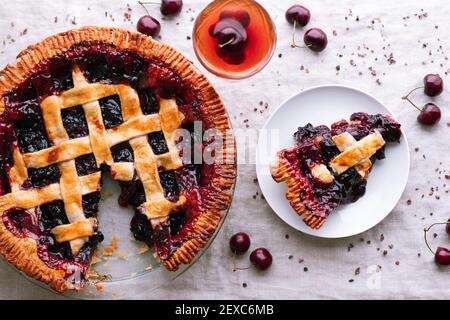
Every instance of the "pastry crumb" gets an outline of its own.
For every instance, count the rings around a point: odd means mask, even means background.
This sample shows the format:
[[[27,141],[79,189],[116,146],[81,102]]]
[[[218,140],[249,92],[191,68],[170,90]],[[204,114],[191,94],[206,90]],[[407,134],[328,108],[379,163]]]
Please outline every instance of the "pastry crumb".
[[[143,254],[149,251],[151,249],[145,244],[144,244],[139,248],[138,253],[139,254]]]
[[[94,265],[103,261],[103,260],[95,255],[92,257],[91,265]]]
[[[116,251],[118,252],[114,252],[113,255],[122,259],[128,261],[128,257],[127,254],[126,254],[122,252]]]
[[[149,271],[153,269],[152,265],[150,265],[144,269],[147,271]]]
[[[113,192],[109,189],[105,190],[105,191],[101,193],[101,200],[104,200],[112,196],[113,194]]]
[[[92,283],[95,285],[103,281],[106,281],[111,280],[111,275],[106,275],[100,274],[94,270],[90,270],[88,274],[87,275],[87,279]]]
[[[115,250],[118,248],[118,240],[114,235],[111,240],[111,242],[110,246],[105,247],[102,253],[103,256],[111,256],[113,255]]]
[[[103,293],[104,291],[104,287],[99,283],[98,283],[94,285],[96,286],[95,287],[98,292]]]

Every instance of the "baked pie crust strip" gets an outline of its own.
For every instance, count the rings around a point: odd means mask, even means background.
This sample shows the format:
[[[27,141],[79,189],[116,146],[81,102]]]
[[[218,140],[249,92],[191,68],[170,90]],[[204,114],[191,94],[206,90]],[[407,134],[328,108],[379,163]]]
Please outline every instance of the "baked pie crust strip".
[[[350,168],[358,165],[362,163],[363,168],[369,166],[365,162],[372,156],[381,148],[385,145],[385,141],[382,136],[378,131],[376,131],[368,135],[359,141],[354,144],[351,140],[352,145],[348,147],[341,147],[344,151],[330,161],[330,165],[337,174],[341,174]],[[342,139],[342,134],[340,138]],[[333,141],[336,139],[334,137]],[[360,168],[360,170],[365,170]],[[343,136],[347,137],[348,140],[348,136]],[[349,133],[346,134],[350,135]]]
[[[159,166],[167,170],[174,170],[183,167],[178,148],[175,143],[175,131],[181,127],[182,119],[182,115],[179,111],[175,99],[164,99],[158,96],[159,108],[159,112],[158,117],[159,125],[158,129],[162,130],[169,151],[165,154],[155,155],[150,147],[147,136],[141,136],[128,140],[134,152],[134,165],[137,174],[143,185],[147,202],[140,205],[139,210],[148,217],[154,227],[166,220],[171,213],[186,202],[186,198],[182,194],[176,202],[172,202],[166,199],[164,193],[159,176]],[[126,100],[122,102],[121,97],[122,115],[125,123],[133,123],[135,119],[141,119],[143,115],[139,103],[139,98],[136,92],[132,89],[122,88],[122,95]]]
[[[350,133],[346,132],[336,136],[333,136],[332,139],[336,146],[339,150],[341,152],[343,152],[349,149],[354,146],[357,142],[357,141]],[[360,175],[365,179],[367,180],[369,173],[370,168],[372,167],[372,163],[370,159],[367,159],[363,160],[355,166],[355,168]]]

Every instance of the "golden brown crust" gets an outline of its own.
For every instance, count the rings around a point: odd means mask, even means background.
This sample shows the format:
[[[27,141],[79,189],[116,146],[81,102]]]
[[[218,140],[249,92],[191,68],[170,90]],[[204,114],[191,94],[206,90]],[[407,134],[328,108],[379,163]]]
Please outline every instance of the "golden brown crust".
[[[350,133],[346,132],[336,136],[333,136],[332,139],[336,146],[340,152],[343,152],[347,150],[357,143],[357,141]],[[367,180],[370,168],[372,167],[372,163],[370,159],[366,159],[356,165],[355,168],[362,177]]]
[[[185,196],[180,196],[178,202],[173,202],[169,201],[165,198],[161,198],[153,200],[149,200],[142,205],[143,210],[147,216],[151,221],[154,219],[164,218],[168,216],[171,212],[175,211],[179,207],[185,204],[186,200]]]
[[[127,181],[131,181],[133,179],[135,170],[134,169],[134,163],[132,162],[115,162],[111,164],[110,169],[113,180]]]
[[[224,138],[225,142],[221,153],[228,158],[227,164],[214,164],[215,173],[211,182],[216,191],[215,195],[205,202],[205,211],[194,224],[191,239],[185,243],[168,259],[163,261],[164,265],[170,270],[176,270],[181,263],[189,263],[200,249],[206,244],[216,229],[222,217],[224,210],[228,209],[231,202],[231,190],[234,184],[236,176],[236,151],[232,134],[227,131],[231,127],[222,101],[209,82],[184,56],[169,46],[155,41],[144,35],[114,28],[85,27],[52,36],[35,45],[28,48],[20,53],[16,64],[7,66],[4,70],[0,71],[0,114],[4,109],[3,97],[24,82],[38,69],[39,64],[50,58],[65,53],[75,45],[87,42],[99,42],[113,45],[120,49],[131,49],[143,56],[161,61],[170,69],[174,71],[185,81],[191,84],[198,96],[201,110],[211,122],[211,127],[215,127]],[[57,291],[65,291],[68,287],[66,282],[64,271],[51,269],[38,257],[35,240],[18,238],[11,234],[0,219],[0,253],[11,263],[30,276],[49,284]],[[24,162],[27,166],[42,166],[42,158],[48,163],[55,163],[87,153],[88,139],[85,145],[85,150],[76,150],[72,145],[68,148],[54,147],[62,150],[40,151],[47,156],[34,157],[30,154],[23,156]],[[67,155],[69,148],[71,154]]]
[[[311,188],[299,177],[299,173],[283,156],[283,152],[279,152],[276,162],[270,166],[270,171],[273,178],[277,183],[283,182],[287,185],[288,189],[286,193],[286,197],[294,211],[300,216],[303,217],[303,221],[311,228],[318,229],[322,226],[326,219],[326,217],[317,216],[313,214],[308,208],[314,205],[304,197],[302,197],[303,192],[309,188]]]
[[[384,146],[385,142],[381,134],[377,131],[368,135],[359,141],[355,143],[330,161],[330,165],[337,174],[341,174],[350,168],[368,159],[376,153],[380,148]]]
[[[172,271],[176,271],[180,264],[190,264],[196,255],[207,243],[216,230],[222,218],[224,213],[223,211],[227,209],[231,201],[231,194],[224,192],[224,190],[218,188],[212,192],[204,199],[204,208],[205,212],[199,216],[190,235],[190,240],[186,241],[181,247],[177,249],[173,255],[167,259],[162,261],[168,270]]]
[[[325,164],[316,164],[311,167],[311,173],[313,178],[324,185],[328,185],[333,183],[334,179],[334,177],[328,169]]]
[[[85,237],[91,237],[94,233],[94,229],[96,226],[96,218],[89,218],[87,219],[79,220],[75,222],[68,224],[59,225],[53,228],[51,231],[55,237],[56,241],[60,242],[64,242],[73,240]]]
[[[18,269],[24,272],[29,276],[50,285],[55,290],[61,292],[65,291],[68,288],[65,277],[65,272],[62,270],[57,270],[49,268],[39,257],[37,253],[36,242],[34,239],[28,238],[18,238],[11,234],[6,228],[0,219],[0,252],[4,258]]]

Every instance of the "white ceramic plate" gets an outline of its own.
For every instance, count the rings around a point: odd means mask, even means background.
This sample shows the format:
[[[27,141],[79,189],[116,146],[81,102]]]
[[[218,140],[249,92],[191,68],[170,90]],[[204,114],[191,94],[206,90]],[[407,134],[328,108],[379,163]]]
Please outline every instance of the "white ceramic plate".
[[[355,203],[342,206],[333,211],[321,229],[317,230],[312,229],[305,225],[302,220],[291,207],[285,196],[287,188],[285,184],[275,182],[270,175],[269,166],[275,159],[276,151],[294,145],[293,133],[300,127],[309,123],[316,125],[330,125],[334,122],[341,119],[348,119],[352,113],[358,112],[390,114],[389,110],[380,102],[370,95],[353,88],[335,85],[328,85],[308,89],[293,96],[283,103],[269,118],[260,134],[256,154],[256,167],[258,180],[262,191],[267,201],[276,214],[289,225],[298,230],[311,235],[326,238],[335,238],[346,237],[361,233],[371,228],[383,220],[393,209],[399,200],[407,184],[410,166],[409,149],[406,136],[402,135],[400,144],[390,143],[386,145],[386,159],[376,162],[369,176],[366,194]]]

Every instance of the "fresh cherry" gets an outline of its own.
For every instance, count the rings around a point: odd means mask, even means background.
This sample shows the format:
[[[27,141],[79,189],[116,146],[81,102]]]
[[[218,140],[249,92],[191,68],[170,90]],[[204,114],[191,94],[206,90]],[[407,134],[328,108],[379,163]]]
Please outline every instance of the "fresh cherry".
[[[229,64],[238,65],[244,62],[246,57],[245,49],[248,39],[246,30],[240,22],[233,18],[227,18],[220,20],[215,24],[210,27],[209,32],[211,36],[217,39],[216,54]]]
[[[436,105],[432,103],[427,103],[421,111],[417,118],[418,122],[424,125],[430,126],[433,125],[439,121],[441,117],[441,112],[440,108]]]
[[[435,254],[435,262],[440,265],[450,265],[450,250],[446,249],[448,248],[438,247]]]
[[[243,253],[247,251],[250,246],[250,238],[247,233],[241,232],[234,234],[230,239],[230,246],[231,250],[237,253]]]
[[[299,26],[303,27],[307,25],[310,20],[311,15],[309,10],[303,6],[299,5],[293,5],[293,6],[289,8],[286,12],[285,16],[288,22],[297,26]]]
[[[244,50],[230,51],[229,51],[224,48],[217,47],[217,52],[218,56],[222,58],[226,62],[229,64],[233,65],[237,65],[241,64],[245,61],[246,57],[246,54]]]
[[[272,256],[268,250],[264,248],[258,248],[253,251],[250,256],[250,261],[258,268],[262,270],[265,270],[271,266],[273,260]]]
[[[312,28],[307,31],[306,32],[304,36],[304,42],[306,46],[307,47],[313,51],[318,52],[319,52],[323,51],[326,47],[328,43],[328,41],[326,33],[322,30],[318,28]]]
[[[215,28],[217,23],[213,23],[215,24],[211,24],[209,27],[208,32],[211,37],[215,37],[214,32]]]
[[[183,6],[183,1],[181,0],[162,0],[160,10],[163,15],[174,15],[180,13],[181,10]]]
[[[240,22],[234,19],[227,18],[219,21],[215,26],[212,32],[213,36],[218,40],[218,44],[219,48],[226,48],[227,51],[234,51],[243,49],[247,43],[247,32]]]
[[[164,15],[166,16],[171,15],[175,15],[181,12],[181,10],[183,6],[183,1],[181,0],[161,0],[160,5],[160,12]],[[148,12],[145,6],[147,4],[159,4],[159,2],[153,1],[138,1],[140,5],[144,7],[148,14]]]
[[[437,249],[434,253],[433,249],[430,246],[427,239],[427,234],[434,226],[439,225],[444,225],[448,226],[450,222],[450,218],[449,221],[440,223],[435,223],[424,229],[424,236],[425,242],[429,250],[433,253],[435,260],[436,263],[440,265],[450,265],[450,252],[447,248],[439,247]],[[448,229],[446,229],[447,231],[448,233]]]
[[[240,23],[245,28],[247,28],[250,23],[250,16],[248,12],[244,10],[224,10],[220,13],[219,20],[230,19],[234,19]]]
[[[443,81],[441,77],[437,74],[429,74],[424,77],[424,93],[429,96],[432,97],[436,96],[442,93],[443,91]]]
[[[137,26],[137,30],[142,33],[149,36],[154,37],[158,36],[160,32],[161,28],[159,21],[152,17],[148,15],[145,15],[138,20]]]
[[[447,222],[446,227],[446,231],[449,236],[450,234],[450,218]]]

